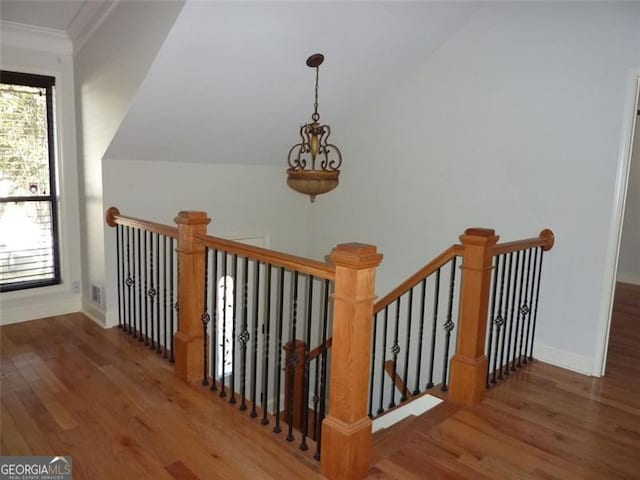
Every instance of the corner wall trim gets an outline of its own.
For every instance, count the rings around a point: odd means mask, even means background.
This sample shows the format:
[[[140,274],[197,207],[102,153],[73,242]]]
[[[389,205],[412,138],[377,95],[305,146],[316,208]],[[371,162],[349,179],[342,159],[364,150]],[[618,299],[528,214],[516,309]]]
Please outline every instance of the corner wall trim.
[[[588,357],[571,352],[555,348],[547,345],[536,343],[533,350],[534,358],[541,361],[585,375],[589,376],[593,376],[593,359]]]

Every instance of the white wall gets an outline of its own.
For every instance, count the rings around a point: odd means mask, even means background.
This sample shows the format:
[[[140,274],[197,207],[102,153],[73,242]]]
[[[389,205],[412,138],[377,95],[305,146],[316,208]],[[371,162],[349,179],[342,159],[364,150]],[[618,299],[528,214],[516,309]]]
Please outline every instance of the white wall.
[[[7,24],[2,22],[2,43],[0,53],[2,61],[2,69],[30,73],[54,76],[56,80],[55,96],[56,149],[58,171],[61,262],[62,281],[60,285],[0,294],[0,324],[10,323],[78,311],[80,307],[80,295],[72,293],[72,283],[81,281],[80,259],[78,253],[80,249],[79,213],[76,143],[76,129],[73,63],[71,53],[71,43],[64,32],[35,28],[28,28],[15,24]]]
[[[398,78],[395,89],[378,97],[348,125],[333,128],[332,138],[342,148],[344,160],[340,187],[312,209],[311,252],[320,257],[327,246],[346,239],[375,243],[386,257],[379,271],[378,294],[382,295],[450,244],[469,226],[493,227],[506,240],[530,237],[549,226],[556,233],[556,246],[545,258],[538,333],[538,356],[586,373],[598,373],[595,357],[607,245],[628,69],[640,66],[640,3],[500,3],[484,6],[461,30],[426,60],[418,74]]]
[[[307,220],[308,200],[286,188],[284,171],[280,167],[236,165],[209,165],[198,163],[178,163],[161,160],[153,162],[122,160],[107,160],[104,164],[103,176],[105,206],[117,206],[122,214],[150,220],[169,225],[175,225],[173,219],[180,210],[195,210],[206,211],[212,220],[208,228],[210,234],[227,238],[255,234],[264,235],[269,248],[299,255],[306,255],[306,233],[309,229]],[[106,285],[117,285],[117,279],[115,242],[115,229],[108,228],[106,234],[106,247],[107,268]],[[117,298],[115,288],[107,289],[108,325],[117,325]]]
[[[637,117],[631,161],[623,227],[622,234],[618,267],[617,280],[640,285],[640,117]]]
[[[179,1],[166,2],[119,2],[92,36],[75,56],[75,70],[77,90],[79,127],[78,138],[81,163],[81,186],[83,202],[81,206],[82,227],[83,309],[99,321],[104,322],[104,306],[93,304],[89,298],[91,284],[105,285],[104,215],[102,158],[127,111],[129,105],[156,54],[185,2]]]

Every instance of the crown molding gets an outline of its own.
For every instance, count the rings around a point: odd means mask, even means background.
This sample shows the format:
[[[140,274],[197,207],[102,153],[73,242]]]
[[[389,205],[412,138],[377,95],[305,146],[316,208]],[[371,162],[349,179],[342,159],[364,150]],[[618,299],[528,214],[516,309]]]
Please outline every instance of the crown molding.
[[[0,23],[0,33],[3,46],[24,49],[42,51],[57,54],[70,55],[74,52],[71,40],[65,31],[1,20]]]
[[[88,40],[111,13],[120,0],[92,0],[84,3],[70,23],[67,28],[67,32],[72,42],[74,54],[77,54]]]

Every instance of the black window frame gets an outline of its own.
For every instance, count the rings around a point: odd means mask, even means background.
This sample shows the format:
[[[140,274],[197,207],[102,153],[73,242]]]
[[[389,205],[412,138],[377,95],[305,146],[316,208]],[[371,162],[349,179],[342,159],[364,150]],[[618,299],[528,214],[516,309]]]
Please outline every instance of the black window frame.
[[[62,284],[60,257],[59,226],[56,172],[56,148],[54,120],[54,108],[53,101],[55,82],[55,77],[28,73],[0,70],[0,83],[19,85],[41,88],[45,89],[48,150],[49,178],[48,195],[0,197],[0,203],[25,202],[49,202],[50,207],[53,263],[53,278],[34,280],[19,281],[0,285],[0,292],[16,291]]]

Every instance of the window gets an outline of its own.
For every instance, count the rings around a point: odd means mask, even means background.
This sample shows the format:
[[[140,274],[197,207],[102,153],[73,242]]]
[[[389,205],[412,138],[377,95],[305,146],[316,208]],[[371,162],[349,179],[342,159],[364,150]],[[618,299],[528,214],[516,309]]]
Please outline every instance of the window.
[[[0,71],[0,292],[60,284],[56,182],[55,177],[55,159],[53,98],[55,77]]]

